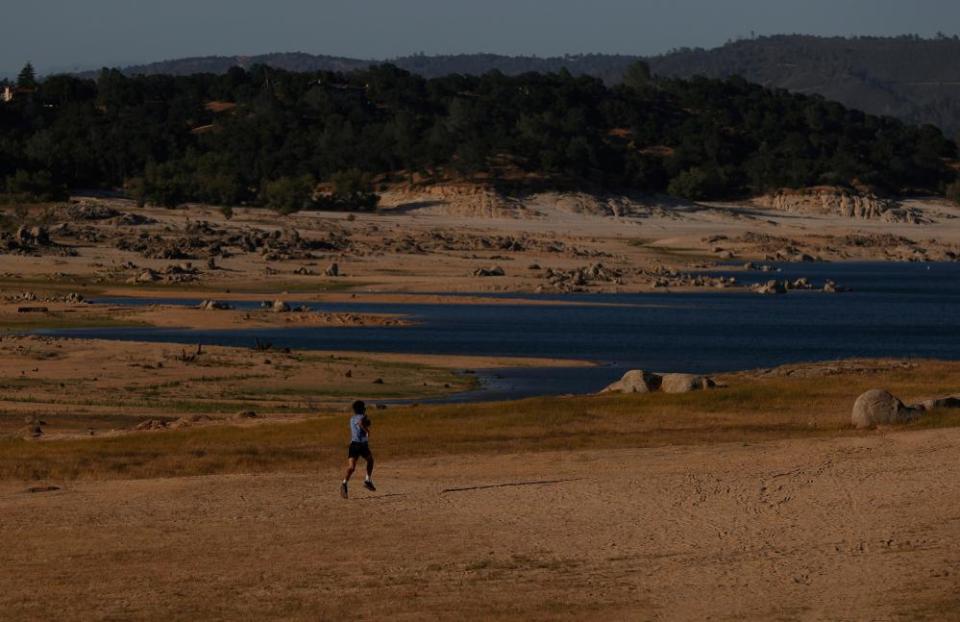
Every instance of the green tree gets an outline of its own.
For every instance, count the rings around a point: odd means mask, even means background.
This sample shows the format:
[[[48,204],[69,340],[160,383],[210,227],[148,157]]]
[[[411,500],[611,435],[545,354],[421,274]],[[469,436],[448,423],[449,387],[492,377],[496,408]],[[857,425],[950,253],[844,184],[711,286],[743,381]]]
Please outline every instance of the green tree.
[[[370,176],[357,169],[350,169],[335,173],[331,178],[333,186],[333,192],[326,206],[334,209],[349,210],[373,211],[379,202],[379,196],[373,192]]]
[[[630,64],[625,71],[623,79],[624,85],[630,88],[639,90],[649,85],[652,79],[652,73],[650,67],[646,62],[638,60]]]
[[[21,88],[36,88],[37,84],[35,71],[31,63],[28,62],[21,70],[18,75],[17,82],[17,86]]]

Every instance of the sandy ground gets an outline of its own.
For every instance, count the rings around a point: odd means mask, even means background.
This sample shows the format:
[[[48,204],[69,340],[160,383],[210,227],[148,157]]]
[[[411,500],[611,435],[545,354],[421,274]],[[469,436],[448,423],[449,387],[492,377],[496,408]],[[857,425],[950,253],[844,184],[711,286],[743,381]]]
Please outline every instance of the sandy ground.
[[[852,438],[654,449],[459,457],[380,464],[375,494],[356,489],[348,502],[337,498],[338,470],[324,463],[315,475],[213,476],[196,478],[61,484],[57,491],[29,493],[24,484],[0,483],[1,610],[5,620],[62,619],[394,619],[867,620],[960,619],[960,460],[960,429],[933,431],[878,433]]]

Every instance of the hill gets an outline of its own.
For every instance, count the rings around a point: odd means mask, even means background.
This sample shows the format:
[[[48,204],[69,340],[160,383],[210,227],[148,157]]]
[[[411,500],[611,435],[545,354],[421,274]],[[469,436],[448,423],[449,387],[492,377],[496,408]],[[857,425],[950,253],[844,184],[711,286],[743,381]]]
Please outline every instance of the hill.
[[[869,113],[894,116],[911,123],[933,123],[952,135],[960,130],[960,66],[954,60],[960,56],[960,38],[923,39],[912,36],[889,38],[866,37],[856,38],[830,38],[793,35],[766,37],[734,42],[712,50],[695,49],[678,51],[650,59],[651,66],[658,75],[685,77],[696,75],[719,78],[736,75],[768,87],[782,88],[801,93],[815,93]]]
[[[369,179],[454,175],[523,186],[522,190],[575,188],[672,195],[697,200],[755,196],[785,188],[836,185],[893,193],[916,192],[943,193],[957,175],[948,163],[957,157],[956,146],[933,127],[915,127],[888,117],[870,116],[823,99],[763,88],[737,77],[725,80],[653,78],[641,63],[631,69],[624,84],[609,86],[597,78],[560,73],[457,75],[427,79],[387,64],[353,72],[289,72],[256,65],[249,71],[234,67],[225,74],[130,76],[107,70],[95,81],[53,75],[0,108],[0,173],[9,196],[56,196],[58,187],[126,187],[139,198],[171,206],[187,201],[229,204],[256,202],[286,211],[309,206],[315,181],[330,180],[336,197],[370,208]]]
[[[780,35],[736,41],[714,49],[682,49],[645,59],[657,75],[668,77],[690,77],[696,75],[719,78],[735,75],[768,87],[818,95],[873,114],[890,115],[911,123],[933,123],[953,137],[960,129],[960,66],[953,61],[960,55],[960,38],[923,39],[915,36],[842,38],[798,35]],[[575,75],[588,75],[601,78],[609,85],[620,81],[626,68],[641,56],[596,54],[545,57],[486,54],[428,55],[420,54],[389,59],[390,63],[428,78],[457,74],[480,75],[494,69],[511,76],[531,72],[555,72],[565,68]],[[347,71],[366,68],[381,61],[295,53],[279,53],[254,56],[218,56],[178,59],[124,68],[126,75],[185,75],[202,72],[223,73],[233,66],[250,67],[259,63],[292,71]]]

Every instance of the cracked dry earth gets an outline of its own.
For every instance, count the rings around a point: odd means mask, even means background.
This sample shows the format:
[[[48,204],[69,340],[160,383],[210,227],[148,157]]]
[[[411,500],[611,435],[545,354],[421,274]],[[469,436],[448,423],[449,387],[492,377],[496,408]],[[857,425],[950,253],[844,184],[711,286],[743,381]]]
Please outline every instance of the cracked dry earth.
[[[437,619],[720,619],[839,620],[959,619],[960,598],[960,429],[890,432],[834,439],[630,450],[452,457],[381,464],[376,494],[362,491],[357,480],[349,502],[337,498],[338,465],[318,465],[320,473],[61,483],[59,491],[27,493],[27,484],[0,483],[0,619],[55,619]]]

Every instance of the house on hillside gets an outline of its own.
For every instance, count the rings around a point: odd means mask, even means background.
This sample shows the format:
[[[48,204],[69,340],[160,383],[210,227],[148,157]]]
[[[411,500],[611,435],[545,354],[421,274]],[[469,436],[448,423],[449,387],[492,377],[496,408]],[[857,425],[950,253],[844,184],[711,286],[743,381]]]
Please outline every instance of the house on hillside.
[[[34,94],[35,89],[15,86],[5,85],[0,96],[0,101],[7,103],[14,101],[17,97],[24,97],[28,98]]]

